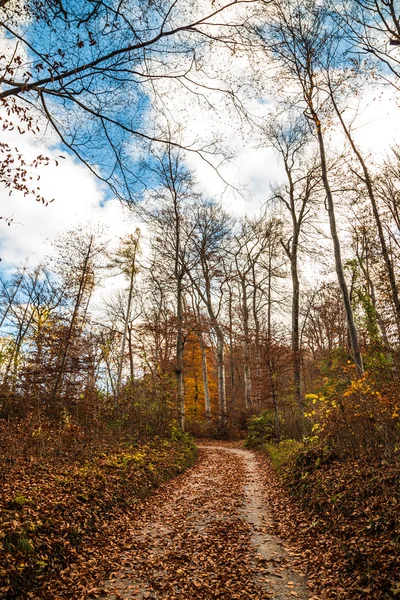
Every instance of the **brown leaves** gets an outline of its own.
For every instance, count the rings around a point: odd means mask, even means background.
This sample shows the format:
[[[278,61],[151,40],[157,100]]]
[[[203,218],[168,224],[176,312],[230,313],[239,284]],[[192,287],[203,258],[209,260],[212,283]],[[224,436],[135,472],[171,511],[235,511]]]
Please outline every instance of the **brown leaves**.
[[[56,460],[18,460],[7,469],[3,468],[0,495],[0,598],[39,598],[43,600],[61,597],[74,598],[86,597],[89,587],[88,582],[106,569],[111,549],[120,542],[120,536],[126,527],[127,511],[137,512],[139,503],[138,493],[142,497],[146,488],[146,495],[164,480],[181,471],[183,463],[189,460],[191,450],[182,444],[164,441],[134,449],[102,446],[97,442],[97,448],[88,448],[88,455],[75,462],[65,456]],[[140,467],[133,461],[125,463],[123,459],[129,451],[134,457],[140,450],[141,462]],[[105,464],[105,454],[121,465],[117,467]]]
[[[18,149],[4,142],[0,142],[0,181],[9,191],[9,196],[14,191],[22,192],[25,195],[32,195],[38,203],[39,201],[46,206],[55,199],[48,201],[40,192],[40,188],[34,185],[39,178],[33,171],[40,166],[45,166],[51,164],[57,165],[59,162],[43,155],[39,155],[33,160],[28,163]],[[13,99],[2,99],[1,104],[5,114],[0,114],[0,128],[4,131],[13,131],[15,128],[21,136],[28,132],[33,132],[37,133],[39,130],[34,119],[25,106],[21,106]],[[11,220],[9,218],[6,223],[10,224]]]
[[[355,460],[336,461],[317,469],[306,466],[293,465],[287,470],[285,481],[279,481],[269,465],[265,466],[270,485],[268,489],[268,499],[273,507],[277,531],[298,547],[300,562],[308,568],[310,588],[315,594],[315,599],[328,598],[376,600],[391,597],[393,582],[400,580],[400,546],[399,541],[400,521],[398,510],[400,503],[400,466],[397,461],[383,465],[377,460],[366,457]],[[288,495],[288,488],[293,496]]]
[[[245,519],[245,497],[244,492],[246,481],[241,457],[214,449],[210,452],[204,450],[196,467],[181,478],[169,483],[148,501],[145,511],[131,524],[129,548],[122,556],[116,556],[116,564],[124,564],[123,571],[102,583],[111,600],[117,592],[125,599],[136,597],[169,600],[179,599],[226,600],[265,600],[271,598],[278,565],[256,554],[252,537],[255,529]],[[290,591],[295,591],[292,581]]]

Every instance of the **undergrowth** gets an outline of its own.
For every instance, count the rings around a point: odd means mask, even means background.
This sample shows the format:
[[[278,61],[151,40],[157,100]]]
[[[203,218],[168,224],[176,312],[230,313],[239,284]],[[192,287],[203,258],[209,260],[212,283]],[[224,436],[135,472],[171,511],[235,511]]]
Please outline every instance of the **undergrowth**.
[[[281,470],[299,450],[303,448],[303,444],[295,440],[288,439],[290,440],[283,440],[277,444],[270,443],[266,443],[260,448],[266,451],[270,458],[273,464],[277,471]]]
[[[400,597],[400,515],[398,509],[400,502],[400,460],[396,457],[389,459],[362,453],[356,459],[352,456],[344,456],[333,448],[316,442],[301,444],[288,440],[279,444],[265,443],[262,447],[268,454],[277,472],[283,496],[281,502],[274,502],[273,508],[278,525],[279,532],[296,543],[307,567],[314,592],[324,598],[346,600],[379,600]],[[293,504],[290,510],[285,494],[290,498]]]
[[[114,444],[100,444],[78,457],[71,458],[67,453],[60,457],[20,457],[3,464],[0,492],[0,597],[6,599],[51,597],[43,590],[51,588],[51,580],[57,577],[67,577],[68,568],[84,555],[89,562],[95,560],[96,552],[91,546],[93,539],[105,533],[110,523],[128,511],[140,506],[140,502],[162,483],[172,477],[181,473],[194,463],[197,453],[196,447],[188,436],[173,430],[171,439],[156,439],[145,444],[131,443],[127,440]]]

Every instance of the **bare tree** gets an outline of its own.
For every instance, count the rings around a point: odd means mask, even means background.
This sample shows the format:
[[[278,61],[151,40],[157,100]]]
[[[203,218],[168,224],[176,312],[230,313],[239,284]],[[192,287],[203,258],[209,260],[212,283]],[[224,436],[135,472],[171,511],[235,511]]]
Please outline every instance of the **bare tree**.
[[[199,197],[192,175],[185,165],[183,152],[169,143],[161,152],[154,151],[147,167],[156,179],[157,183],[149,193],[153,207],[147,211],[154,228],[153,245],[157,259],[163,262],[163,267],[168,277],[174,280],[175,288],[174,296],[176,319],[176,385],[178,421],[183,431],[185,427],[184,359],[184,351],[187,334],[184,330],[184,303],[185,281],[190,263],[188,255],[188,247],[191,225],[188,219],[188,205]]]
[[[79,336],[86,321],[90,301],[95,283],[97,262],[104,254],[104,245],[98,238],[98,234],[82,230],[75,230],[66,234],[64,238],[59,240],[56,245],[59,257],[56,266],[59,275],[68,289],[72,303],[72,311],[68,323],[61,351],[52,394],[53,402],[58,398],[62,390],[62,386],[65,375],[65,371],[73,339]]]
[[[376,285],[374,278],[376,274],[376,266],[379,262],[380,254],[378,244],[376,243],[375,230],[367,220],[359,217],[353,226],[352,233],[353,241],[357,263],[364,279],[365,293],[366,297],[370,300],[372,310],[368,310],[366,317],[372,322],[376,322],[379,327],[380,333],[385,347],[389,349],[391,345],[389,342],[388,331],[385,321],[381,314],[378,304]],[[374,332],[372,337],[377,338],[378,331]],[[377,341],[374,338],[371,342]]]
[[[270,220],[263,216],[255,219],[245,218],[241,223],[241,228],[235,235],[232,251],[234,255],[235,265],[235,274],[239,284],[238,295],[243,331],[243,362],[244,384],[245,407],[247,411],[253,406],[252,381],[252,346],[255,345],[255,360],[259,369],[259,356],[261,343],[260,334],[260,316],[266,308],[268,314],[268,298],[272,303],[271,292],[268,296],[266,281],[270,278],[270,288],[272,279],[276,274],[276,267],[270,254],[271,242],[271,236],[273,236],[273,227]]]
[[[266,138],[278,152],[284,166],[286,177],[286,183],[274,191],[274,200],[278,200],[290,216],[291,226],[288,236],[281,241],[290,263],[292,284],[291,335],[294,393],[296,401],[299,407],[303,406],[301,390],[301,360],[300,337],[300,281],[298,267],[300,247],[304,226],[310,218],[310,214],[312,207],[311,203],[320,179],[319,166],[314,156],[308,157],[307,165],[307,155],[310,138],[308,127],[304,119],[289,114],[289,120],[282,122],[277,121],[269,123],[265,130]]]
[[[224,258],[225,248],[225,243],[232,227],[231,220],[225,212],[214,202],[203,201],[193,208],[193,231],[191,235],[191,266],[188,270],[188,276],[207,310],[212,328],[215,334],[216,338],[217,380],[219,407],[219,429],[221,434],[225,434],[227,423],[227,405],[225,381],[225,337],[223,328],[220,320],[225,281],[224,272],[221,266],[221,262]]]
[[[341,91],[344,83],[348,83],[349,78],[347,73],[338,75],[338,69],[334,69],[333,66],[327,70],[326,76],[329,93],[332,106],[355,158],[358,163],[361,170],[359,174],[355,171],[355,165],[351,164],[350,169],[356,173],[358,181],[363,184],[369,200],[375,222],[387,276],[389,282],[396,318],[396,322],[399,340],[400,338],[400,300],[394,267],[391,258],[378,205],[378,200],[374,186],[370,167],[368,166],[367,161],[355,140],[352,130],[351,123],[347,123],[344,116],[345,111]]]
[[[351,301],[343,267],[341,247],[336,219],[335,203],[330,180],[326,149],[324,121],[329,113],[329,96],[321,86],[321,71],[339,46],[338,34],[329,18],[329,12],[324,2],[320,3],[313,0],[297,0],[293,2],[285,0],[281,2],[274,2],[274,10],[269,23],[260,35],[266,45],[269,55],[275,58],[282,70],[281,74],[287,85],[293,85],[297,95],[291,101],[301,107],[316,137],[318,145],[321,175],[326,197],[326,202],[329,218],[330,230],[334,251],[336,274],[341,291],[346,314],[353,357],[359,374],[363,373],[363,364]]]
[[[129,344],[130,370],[131,381],[134,377],[133,356],[131,344],[131,333],[130,329],[132,320],[132,305],[135,288],[134,290],[135,277],[138,271],[137,262],[137,256],[140,251],[139,240],[140,242],[140,231],[137,227],[135,232],[120,240],[120,245],[115,254],[111,256],[110,267],[118,269],[118,273],[123,273],[129,282],[126,311],[124,315],[124,327],[122,336],[118,369],[116,384],[116,394],[120,393],[125,356],[125,350],[127,339]]]
[[[267,0],[228,0],[211,3],[208,8],[201,2],[190,3],[186,0],[151,1],[125,0],[115,3],[100,0],[95,4],[90,0],[77,3],[39,2],[33,0],[27,3],[37,17],[27,22],[13,16],[12,5],[5,1],[0,8],[0,22],[7,36],[10,50],[0,61],[0,101],[21,120],[30,120],[37,110],[44,116],[62,143],[91,169],[95,175],[108,183],[118,197],[134,201],[144,187],[137,159],[131,151],[132,144],[153,141],[172,143],[153,119],[151,125],[146,118],[149,104],[160,92],[160,84],[173,82],[180,88],[193,94],[203,106],[212,107],[206,96],[217,89],[202,62],[205,46],[215,44],[235,52],[247,42],[241,33],[251,16]],[[198,152],[208,161],[217,151],[215,144],[188,144],[189,151]],[[238,97],[229,86],[224,89],[221,83],[220,90],[230,102]]]
[[[350,4],[341,0],[330,0],[332,15],[340,28],[342,37],[348,41],[353,59],[360,61],[360,57],[365,57],[365,72],[367,76],[372,72],[380,77],[384,83],[388,83],[399,90],[400,64],[400,20],[397,0],[355,0]]]

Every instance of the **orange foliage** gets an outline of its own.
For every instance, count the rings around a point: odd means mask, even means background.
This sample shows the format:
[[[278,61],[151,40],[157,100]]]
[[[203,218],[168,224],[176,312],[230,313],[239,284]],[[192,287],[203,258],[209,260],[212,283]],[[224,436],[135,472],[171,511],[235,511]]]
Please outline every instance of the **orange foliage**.
[[[196,334],[190,334],[186,342],[185,351],[185,394],[186,412],[187,418],[191,421],[205,421],[205,406],[204,387],[202,369],[202,351]],[[214,355],[212,349],[206,345],[206,350],[208,381],[212,414],[216,415],[218,408],[218,397],[216,372]]]

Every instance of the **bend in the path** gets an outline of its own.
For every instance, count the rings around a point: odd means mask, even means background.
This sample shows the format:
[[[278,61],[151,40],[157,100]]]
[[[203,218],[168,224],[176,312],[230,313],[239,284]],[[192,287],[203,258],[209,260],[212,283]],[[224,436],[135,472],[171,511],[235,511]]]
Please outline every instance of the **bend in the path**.
[[[115,573],[102,586],[99,595],[110,600],[122,600],[147,598],[157,600],[215,600],[262,600],[272,598],[279,600],[298,598],[304,600],[308,597],[303,579],[295,570],[280,541],[269,533],[269,513],[262,500],[263,482],[253,453],[244,449],[202,445],[198,463],[180,478],[165,485],[148,500],[145,508],[138,517],[132,516],[129,534],[128,549],[122,552]]]

